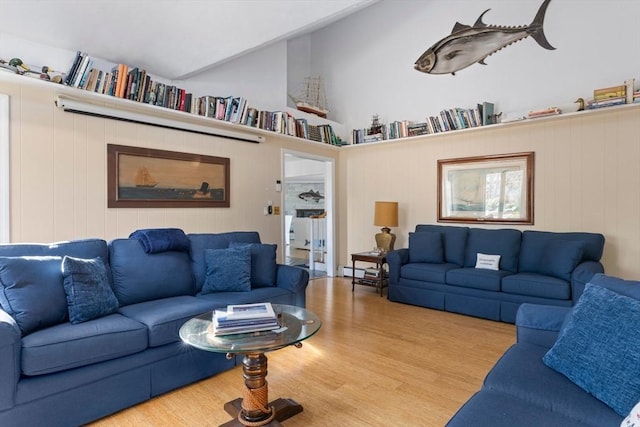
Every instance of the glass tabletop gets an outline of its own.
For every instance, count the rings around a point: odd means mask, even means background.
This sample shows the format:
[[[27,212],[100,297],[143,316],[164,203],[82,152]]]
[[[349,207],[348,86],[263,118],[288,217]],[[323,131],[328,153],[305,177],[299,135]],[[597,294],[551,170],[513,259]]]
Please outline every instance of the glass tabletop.
[[[313,312],[296,306],[276,304],[272,304],[273,310],[278,316],[280,327],[274,330],[221,336],[214,336],[212,330],[212,312],[206,312],[186,322],[180,329],[179,334],[183,342],[187,343],[199,349],[207,351],[229,353],[268,352],[301,342],[315,334],[321,328],[321,321]]]

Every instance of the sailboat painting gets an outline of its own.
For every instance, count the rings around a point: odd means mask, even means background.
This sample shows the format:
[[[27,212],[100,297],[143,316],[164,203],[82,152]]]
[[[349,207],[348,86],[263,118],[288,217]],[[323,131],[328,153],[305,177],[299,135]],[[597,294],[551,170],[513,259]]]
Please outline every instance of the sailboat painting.
[[[218,157],[114,145],[108,144],[108,207],[229,207],[229,159]]]
[[[321,77],[306,77],[300,90],[296,96],[290,95],[288,96],[295,104],[298,110],[313,114],[323,118],[326,118],[329,111],[327,108],[327,101],[325,92],[323,82]]]

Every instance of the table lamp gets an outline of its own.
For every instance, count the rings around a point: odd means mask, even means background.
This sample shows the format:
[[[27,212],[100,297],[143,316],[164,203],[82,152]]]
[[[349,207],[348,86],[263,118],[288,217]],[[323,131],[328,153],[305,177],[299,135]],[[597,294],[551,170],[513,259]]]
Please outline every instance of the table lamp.
[[[398,202],[376,201],[375,204],[374,225],[378,226],[382,226],[381,233],[375,234],[376,246],[385,252],[393,251],[396,238],[395,234],[391,233],[390,227],[398,227]]]

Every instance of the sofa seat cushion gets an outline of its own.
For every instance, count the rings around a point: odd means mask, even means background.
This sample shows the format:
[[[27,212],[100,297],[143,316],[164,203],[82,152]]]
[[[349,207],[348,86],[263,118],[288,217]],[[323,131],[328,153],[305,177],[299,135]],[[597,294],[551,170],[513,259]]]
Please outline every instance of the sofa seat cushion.
[[[506,394],[489,390],[481,390],[462,406],[451,420],[447,423],[446,427],[554,427],[602,427],[601,424],[579,421],[571,417],[550,410],[546,410],[525,400]]]
[[[118,311],[123,315],[145,325],[148,331],[148,337],[149,347],[155,347],[174,342],[180,341],[179,332],[180,327],[188,320],[198,315],[213,309],[210,302],[191,296],[179,296],[144,302],[123,307]]]
[[[458,265],[450,263],[439,264],[425,263],[410,263],[402,266],[400,276],[407,279],[425,281],[433,283],[439,283],[444,284],[446,279],[446,275],[449,270],[460,268]]]
[[[22,373],[26,375],[39,375],[66,370],[117,358],[145,350],[148,345],[146,327],[137,321],[118,314],[112,314],[107,316],[77,324],[65,323],[37,331],[23,338],[21,359]]]
[[[510,272],[503,270],[496,270],[469,268],[459,268],[448,271],[446,277],[446,283],[450,285],[492,291],[500,291],[502,278],[511,274]]]
[[[555,277],[547,276],[535,273],[517,273],[504,278],[502,282],[502,291],[506,293],[539,297],[563,300],[567,300],[571,298],[571,286],[569,282]]]
[[[542,359],[548,349],[544,347],[525,343],[520,343],[511,347],[501,358],[485,378],[484,387],[516,397],[547,410],[563,414],[588,425],[605,426],[618,426],[623,418],[606,405],[580,388],[561,374],[548,367],[543,363]]]

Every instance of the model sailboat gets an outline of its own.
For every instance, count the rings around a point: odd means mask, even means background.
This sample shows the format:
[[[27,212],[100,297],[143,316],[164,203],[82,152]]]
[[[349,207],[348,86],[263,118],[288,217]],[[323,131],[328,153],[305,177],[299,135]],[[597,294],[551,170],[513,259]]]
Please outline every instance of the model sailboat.
[[[289,96],[295,103],[298,110],[317,115],[322,118],[326,118],[328,113],[326,97],[321,77],[305,77],[302,89],[297,97],[290,95]]]

